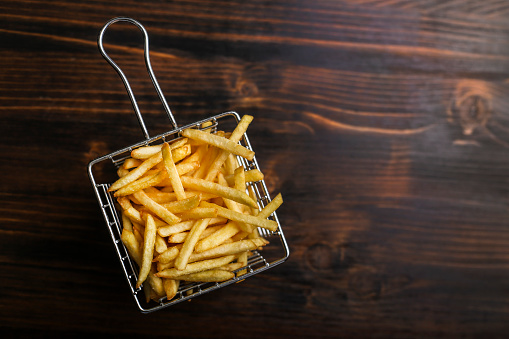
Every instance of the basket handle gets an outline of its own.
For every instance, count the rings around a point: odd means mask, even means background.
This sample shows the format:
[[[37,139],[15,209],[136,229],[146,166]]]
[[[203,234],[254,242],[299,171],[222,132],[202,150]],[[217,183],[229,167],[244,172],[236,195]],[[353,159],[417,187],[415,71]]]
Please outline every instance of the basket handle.
[[[116,70],[123,82],[131,101],[133,107],[141,128],[146,139],[150,139],[147,129],[144,122],[136,100],[130,85],[125,75],[118,65],[109,57],[104,48],[103,43],[103,37],[107,29],[111,24],[122,21],[131,23],[138,27],[144,36],[144,55],[146,67],[152,82],[171,123],[176,130],[177,128],[177,124],[164,96],[155,76],[151,65],[149,53],[149,39],[148,34],[144,27],[137,21],[131,18],[125,17],[116,17],[107,22],[102,29],[98,37],[98,46],[102,55],[111,66]]]

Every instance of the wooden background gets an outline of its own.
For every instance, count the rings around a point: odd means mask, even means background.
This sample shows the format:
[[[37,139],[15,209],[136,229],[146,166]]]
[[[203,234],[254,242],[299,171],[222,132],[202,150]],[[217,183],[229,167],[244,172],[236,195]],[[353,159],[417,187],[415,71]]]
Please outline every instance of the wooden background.
[[[72,337],[76,335],[112,335],[125,337],[234,338],[334,337],[355,338],[506,338],[509,328],[509,177],[509,2],[501,0],[400,0],[152,1],[116,0],[52,1],[0,1],[0,336],[5,337]],[[278,214],[291,249],[287,263],[235,285],[147,316],[136,311],[85,170],[89,160],[144,139],[118,74],[100,56],[96,42],[99,30],[110,18],[122,15],[142,21],[151,36],[152,65],[180,126],[230,109],[256,117],[248,132],[271,193],[282,192],[285,202]],[[141,36],[135,27],[119,24],[107,33],[107,49],[130,78],[151,135],[171,128],[143,67]]]

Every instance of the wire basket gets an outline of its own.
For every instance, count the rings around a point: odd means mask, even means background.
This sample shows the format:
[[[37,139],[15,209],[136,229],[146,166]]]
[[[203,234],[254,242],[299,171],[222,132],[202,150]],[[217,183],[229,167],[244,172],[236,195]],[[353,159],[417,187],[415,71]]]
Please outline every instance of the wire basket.
[[[206,127],[214,132],[219,129],[231,133],[241,118],[236,112],[226,112],[182,127],[178,127],[174,118],[155,77],[150,63],[148,34],[144,27],[136,20],[124,17],[119,17],[111,20],[105,24],[98,37],[98,45],[101,53],[110,65],[117,71],[125,86],[144,136],[145,140],[98,158],[90,162],[88,166],[88,174],[103,216],[108,229],[125,276],[135,301],[140,311],[144,313],[152,312],[193,298],[243,280],[273,267],[285,261],[289,255],[289,249],[275,211],[269,218],[278,224],[277,230],[272,232],[262,228],[258,228],[259,235],[271,241],[261,252],[253,251],[246,266],[235,271],[235,278],[219,283],[181,283],[177,295],[169,301],[165,296],[156,301],[147,302],[144,297],[143,286],[136,288],[136,284],[138,276],[138,267],[130,257],[121,239],[122,227],[120,213],[116,206],[114,197],[108,189],[115,179],[116,170],[130,155],[133,150],[140,147],[160,144],[180,139],[182,130],[189,128],[200,128],[204,123],[211,122],[211,126]],[[152,82],[174,129],[151,138],[148,132],[131,88],[127,79],[122,71],[114,61],[106,53],[103,46],[103,37],[105,32],[110,25],[120,21],[131,23],[138,27],[144,36],[145,63]],[[260,210],[269,203],[271,199],[264,180],[246,184],[253,188]],[[256,157],[251,161],[237,156],[239,162],[246,170],[259,169]],[[245,147],[252,150],[248,137],[245,133],[239,143]],[[245,271],[241,276],[237,273],[241,271]]]

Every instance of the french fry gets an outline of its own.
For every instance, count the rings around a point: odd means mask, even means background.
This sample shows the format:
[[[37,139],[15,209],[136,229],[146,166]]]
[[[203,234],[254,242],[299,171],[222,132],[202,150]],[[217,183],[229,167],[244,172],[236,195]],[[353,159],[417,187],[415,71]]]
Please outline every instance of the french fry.
[[[237,262],[241,264],[242,266],[240,267],[243,267],[247,265],[248,257],[248,252],[246,251],[247,252],[242,252],[237,259]],[[243,275],[247,273],[247,271],[248,270],[244,269],[240,271],[239,270],[238,275]]]
[[[152,146],[144,146],[137,148],[132,151],[131,152],[131,158],[136,159],[147,159],[161,151],[161,146],[163,145],[154,145]]]
[[[181,179],[182,183],[185,188],[188,188],[214,194],[240,203],[252,207],[257,207],[256,202],[251,199],[245,192],[239,191],[233,188],[228,187],[202,179],[195,178],[184,176]]]
[[[129,218],[125,213],[126,212],[122,211],[121,214],[123,228],[128,230],[132,232],[133,231],[133,227],[132,222]]]
[[[144,241],[140,272],[138,278],[136,286],[138,289],[148,276],[149,275],[152,264],[153,255],[156,236],[156,226],[153,219],[151,215],[149,215],[145,226]]]
[[[168,243],[172,243],[174,244],[179,243],[183,243],[186,239],[189,233],[190,232],[180,232],[182,233],[177,233],[172,235],[168,237]],[[206,237],[207,237],[221,228],[223,226],[210,226],[205,229],[202,233],[199,238],[200,240]]]
[[[162,253],[166,251],[167,249],[167,245],[165,240],[158,234],[156,234],[155,249],[156,252],[158,253]]]
[[[209,145],[203,145],[202,148],[202,152],[205,152],[202,158],[200,164],[200,166],[191,177],[203,179],[207,175],[207,171],[211,163],[213,162],[216,155],[219,151],[215,148],[213,147],[209,147]]]
[[[233,262],[235,263],[231,263],[218,268],[219,269],[229,271],[234,271],[243,267],[243,264],[238,262]]]
[[[233,254],[228,256],[200,261],[188,264],[183,270],[179,270],[176,268],[172,268],[163,270],[156,273],[156,277],[165,278],[176,279],[180,276],[199,272],[220,267],[227,264],[236,258]]]
[[[213,207],[197,207],[195,208],[178,214],[178,217],[183,221],[190,220],[194,220],[206,218],[213,218],[217,217],[217,210]],[[201,202],[204,203],[206,202]],[[218,205],[213,205],[216,206]]]
[[[234,175],[235,168],[236,169],[239,165],[237,159],[233,154],[229,154],[225,162],[225,169],[227,174],[230,175]]]
[[[169,225],[158,228],[158,233],[163,237],[168,237],[172,235],[190,230],[195,221],[196,220],[190,219],[192,220],[187,220],[173,225]],[[222,224],[227,222],[226,218],[219,217],[214,217],[210,219],[209,225]]]
[[[114,194],[115,197],[126,196],[132,194],[149,187],[155,186],[159,183],[167,178],[167,173],[163,171],[159,171],[151,175],[146,176],[132,182],[117,190]]]
[[[201,234],[205,229],[208,225],[209,221],[209,217],[198,221],[194,224],[185,240],[181,250],[180,251],[178,256],[175,260],[175,267],[179,270],[185,270],[189,257],[192,253],[196,244],[199,239]]]
[[[179,284],[179,280],[169,279],[164,279],[163,282],[164,288],[166,295],[168,301],[174,298],[178,292]]]
[[[211,126],[214,124],[210,121],[208,121],[201,124],[201,126],[202,130],[207,133],[211,133],[212,132],[212,128],[205,128]]]
[[[147,159],[161,151],[162,145],[163,144],[158,144],[160,145],[144,146],[134,149],[131,153],[131,158],[138,159]],[[187,143],[187,138],[184,138],[177,141],[172,142],[172,144],[173,148],[177,148],[181,147]]]
[[[227,208],[235,212],[242,213],[242,209],[241,205],[236,202],[229,199],[223,198],[223,200]],[[238,222],[238,227],[244,231],[250,233],[251,233],[254,227],[250,225],[243,222]],[[218,173],[218,184],[225,186],[227,186],[227,183],[222,173]]]
[[[162,161],[162,156],[159,152],[146,160],[140,165],[135,169],[134,169],[124,176],[120,178],[114,183],[110,187],[107,191],[115,191],[134,181],[139,178],[158,163]]]
[[[172,154],[171,149],[168,143],[164,143],[162,147],[162,153],[164,166],[172,186],[177,196],[177,200],[182,200],[187,198],[184,192],[184,189],[180,180],[180,177],[176,168]]]
[[[229,255],[235,255],[244,252],[254,250],[260,247],[267,245],[268,241],[263,238],[259,238],[255,239],[247,239],[221,245],[206,251],[198,253],[194,253],[190,256],[189,261],[191,263],[197,261],[201,261],[206,259],[213,258],[221,257]]]
[[[152,260],[155,262],[166,263],[170,262],[175,259],[178,255],[179,251],[179,246],[172,246],[168,248],[166,248],[168,249],[157,256],[157,257]]]
[[[177,201],[176,193],[172,192],[163,191],[153,187],[148,187],[150,188],[144,189],[145,192],[151,199],[160,204],[165,204]],[[200,197],[200,201],[203,200],[209,200],[212,198],[217,197],[217,195],[210,194],[196,191],[185,191],[186,198],[190,198],[198,195]]]
[[[240,191],[244,191],[243,192],[246,190],[246,186],[245,173],[244,168],[241,166],[240,166],[234,170],[234,188]]]
[[[141,259],[142,255],[140,249],[139,244],[135,237],[133,232],[127,229],[124,229],[121,234],[121,239],[124,245],[125,245],[128,252],[135,262],[139,265],[141,264]]]
[[[219,170],[226,160],[230,154],[228,151],[222,150],[209,167],[207,174],[205,177],[206,180],[213,181],[215,178]],[[241,119],[231,135],[229,139],[230,140],[235,143],[239,142],[246,131],[249,125],[252,121],[253,117],[249,115],[244,115]]]
[[[271,231],[276,231],[278,226],[278,225],[275,221],[262,218],[259,216],[254,216],[245,214],[238,212],[233,211],[217,205],[206,202],[201,203],[204,207],[208,207],[217,209],[217,215],[239,223],[244,223],[249,224],[260,227],[265,228]]]
[[[179,276],[178,279],[185,281],[198,282],[221,282],[232,279],[235,275],[231,272],[227,270],[217,269],[213,269],[205,271],[184,275]]]
[[[198,206],[200,202],[200,197],[199,195],[195,195],[188,198],[184,198],[183,200],[162,204],[163,207],[167,209],[173,213],[182,213],[198,207]]]
[[[121,178],[125,176],[129,173],[129,170],[122,167],[119,167],[117,171],[117,176],[118,174],[119,178]]]
[[[257,216],[260,218],[264,218],[265,219],[267,218],[282,205],[283,202],[282,195],[279,193],[276,197],[259,212]]]
[[[129,254],[138,265],[138,266],[142,266],[142,255],[139,244],[136,240],[133,233],[128,230],[123,230],[121,235],[121,239],[125,246]],[[155,276],[155,271],[152,266],[147,278],[148,283],[151,287],[155,294],[159,296],[163,294],[164,292],[161,279]]]
[[[235,222],[230,222],[223,226],[218,230],[205,238],[201,240],[196,244],[195,251],[199,253],[210,249],[220,245],[240,231]]]
[[[192,226],[194,224],[195,220],[186,220],[172,225],[164,226],[158,228],[158,234],[163,237],[167,237],[171,235],[189,230]]]
[[[180,147],[172,149],[172,156],[175,163],[177,163],[182,160],[184,159],[191,154],[191,146],[189,145],[185,145]]]
[[[158,216],[168,224],[174,224],[180,221],[180,218],[176,216],[168,210],[148,197],[146,193],[142,191],[137,192],[132,195],[143,205],[152,212]]]
[[[135,237],[137,242],[140,244],[144,243],[143,242],[143,233],[139,227],[134,227],[133,229],[133,233]]]
[[[123,211],[126,215],[128,217],[133,221],[137,222],[138,223],[143,223],[143,221],[140,214],[138,210],[135,209],[132,205],[130,201],[127,197],[121,197],[117,199],[117,201],[123,210]]]
[[[122,168],[123,168],[127,170],[138,167],[142,162],[141,160],[132,158],[129,158],[125,160],[122,166]]]
[[[200,130],[192,129],[187,129],[182,131],[182,135],[194,140],[198,140],[214,146],[221,149],[229,152],[233,154],[241,156],[249,160],[253,160],[254,152],[239,144],[233,141],[217,135],[204,132]]]
[[[260,181],[264,179],[264,175],[263,174],[260,170],[256,169],[252,169],[252,170],[245,171],[245,181],[246,183]],[[234,186],[234,174],[230,174],[225,176],[225,178],[229,186]]]
[[[186,138],[182,138],[175,141],[171,141],[172,148],[178,148],[183,146],[187,144],[189,140]]]
[[[150,214],[151,214],[153,218],[157,228],[165,226],[169,225],[168,224],[160,219],[154,214],[143,206],[138,208],[139,211],[141,216],[142,221],[143,220],[142,224],[146,223],[147,215]]]
[[[232,240],[235,242],[243,240],[248,237],[253,232],[249,233],[251,232],[240,231],[242,232],[239,232],[232,237]]]

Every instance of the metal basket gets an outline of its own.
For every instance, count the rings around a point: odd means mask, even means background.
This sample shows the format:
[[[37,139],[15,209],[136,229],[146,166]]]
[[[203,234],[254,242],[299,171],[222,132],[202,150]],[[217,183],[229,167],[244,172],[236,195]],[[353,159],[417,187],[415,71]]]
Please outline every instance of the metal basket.
[[[116,170],[130,155],[131,151],[139,147],[164,143],[181,138],[181,131],[188,128],[200,128],[204,122],[211,122],[213,126],[206,126],[216,132],[219,128],[226,132],[231,132],[240,120],[239,115],[235,112],[226,112],[182,127],[178,127],[155,77],[150,63],[148,34],[144,27],[136,20],[124,17],[111,19],[102,29],[98,38],[98,45],[102,55],[118,73],[124,83],[145,138],[145,140],[98,158],[90,162],[88,166],[88,174],[101,210],[130,289],[139,310],[144,313],[152,312],[167,307],[240,281],[280,264],[289,257],[289,249],[278,219],[275,212],[268,218],[277,222],[278,226],[277,231],[273,232],[258,227],[259,234],[270,241],[270,244],[264,247],[263,251],[254,251],[246,266],[235,271],[235,277],[230,280],[219,283],[181,283],[177,295],[171,300],[167,300],[165,296],[157,301],[146,302],[142,287],[136,288],[138,268],[129,255],[120,238],[122,230],[121,219],[112,195],[108,190],[113,181]],[[172,125],[174,129],[151,138],[144,122],[137,103],[128,81],[124,74],[118,66],[106,53],[103,46],[103,37],[106,30],[111,24],[121,21],[131,23],[138,27],[144,36],[144,42],[145,62],[149,75]],[[257,203],[260,209],[267,205],[271,200],[265,182],[261,180],[247,184],[252,187],[257,199]],[[246,170],[259,168],[255,157],[252,161],[237,156],[238,161]],[[248,137],[245,133],[240,142],[245,147],[252,150]],[[237,272],[247,269],[247,273],[238,276]]]

